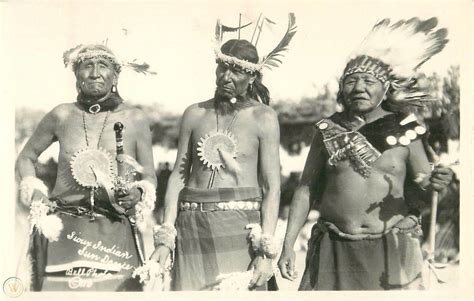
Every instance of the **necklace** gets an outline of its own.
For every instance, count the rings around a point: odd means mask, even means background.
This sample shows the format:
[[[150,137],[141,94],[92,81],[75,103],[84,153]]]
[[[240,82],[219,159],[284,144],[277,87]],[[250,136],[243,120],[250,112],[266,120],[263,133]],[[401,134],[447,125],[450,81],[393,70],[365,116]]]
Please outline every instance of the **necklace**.
[[[226,129],[226,131],[230,131],[229,130],[232,126],[235,120],[238,113],[238,111],[236,111],[233,116]],[[219,115],[216,111],[216,126],[218,132],[219,130]]]
[[[82,117],[84,133],[85,133],[85,138],[87,147],[89,147],[88,129],[87,127],[86,118],[86,114],[84,110],[82,116]],[[107,111],[102,127],[100,131],[98,140],[97,144],[97,148],[99,148],[100,143],[102,136],[104,130],[108,119],[110,115],[110,111]]]
[[[225,158],[230,155],[233,159],[237,157],[237,141],[230,130],[239,112],[238,109],[234,114],[231,120],[223,132],[219,127],[219,115],[216,109],[216,132],[207,133],[204,137],[201,137],[198,143],[198,155],[203,164],[211,169],[211,175],[208,184],[208,189],[212,188],[214,181],[216,172],[225,165],[227,168],[229,164],[225,163],[232,158]]]

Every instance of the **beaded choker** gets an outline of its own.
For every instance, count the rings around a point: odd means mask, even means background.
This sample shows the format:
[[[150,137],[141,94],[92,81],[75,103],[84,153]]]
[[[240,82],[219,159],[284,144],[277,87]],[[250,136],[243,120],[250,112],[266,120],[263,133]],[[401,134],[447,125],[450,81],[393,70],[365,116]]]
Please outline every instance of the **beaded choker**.
[[[78,94],[77,98],[77,102],[84,111],[93,114],[106,111],[112,111],[117,108],[119,104],[123,102],[123,100],[118,93],[111,92],[109,96],[105,100],[101,101],[90,101],[90,102],[86,100],[82,93]]]

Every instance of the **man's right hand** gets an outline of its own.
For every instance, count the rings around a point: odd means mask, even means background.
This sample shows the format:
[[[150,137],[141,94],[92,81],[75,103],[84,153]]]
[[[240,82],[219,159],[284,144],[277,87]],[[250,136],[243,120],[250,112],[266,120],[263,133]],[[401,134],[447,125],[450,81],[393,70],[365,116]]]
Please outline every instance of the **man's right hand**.
[[[150,255],[150,260],[152,260],[160,264],[162,268],[165,268],[165,264],[167,261],[171,253],[171,250],[167,247],[163,245],[159,245],[153,252],[151,256]]]
[[[282,253],[278,262],[278,266],[280,270],[282,277],[291,281],[295,280],[297,277],[297,271],[295,271],[295,251],[290,248],[285,248],[284,246]]]

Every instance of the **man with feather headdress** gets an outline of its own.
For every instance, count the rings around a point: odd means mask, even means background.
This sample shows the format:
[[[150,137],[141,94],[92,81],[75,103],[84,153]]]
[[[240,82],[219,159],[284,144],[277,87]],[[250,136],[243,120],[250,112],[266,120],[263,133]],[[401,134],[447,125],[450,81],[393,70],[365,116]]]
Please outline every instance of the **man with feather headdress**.
[[[262,82],[262,67],[275,66],[296,31],[294,14],[290,14],[289,28],[282,41],[268,56],[260,60],[255,46],[247,40],[231,39],[216,49],[216,91],[212,99],[192,105],[186,109],[182,117],[176,163],[169,180],[164,209],[164,223],[155,229],[155,250],[151,258],[163,265],[174,250],[174,264],[172,274],[172,290],[218,290],[265,289],[267,282],[273,275],[273,260],[278,252],[273,235],[277,222],[280,182],[279,149],[279,126],[276,112],[269,107],[269,92]],[[224,31],[239,30],[224,26],[218,22],[216,33],[219,43]]]
[[[143,225],[144,217],[153,210],[156,183],[152,153],[150,125],[144,113],[123,101],[117,90],[118,77],[121,69],[130,65],[119,61],[109,48],[103,45],[80,45],[64,53],[65,66],[71,65],[76,78],[77,102],[59,104],[41,120],[36,130],[19,155],[16,165],[16,172],[20,179],[20,199],[26,206],[30,206],[31,237],[28,256],[31,261],[31,289],[37,291],[120,291],[141,290],[141,285],[132,278],[133,271],[141,264],[142,240],[135,226]],[[49,196],[46,186],[36,177],[35,166],[39,156],[56,140],[60,147],[56,182]],[[121,122],[125,129],[117,142],[114,127],[115,122]],[[122,175],[113,157],[126,163]],[[149,66],[141,67],[136,64],[131,66],[135,71],[144,72]],[[122,186],[115,185],[120,175]],[[30,279],[21,279],[29,284]]]
[[[406,181],[416,183],[423,191],[443,190],[452,179],[451,169],[439,167],[431,169],[422,142],[426,130],[413,115],[406,114],[410,107],[422,105],[430,97],[423,89],[422,78],[416,76],[415,72],[421,64],[443,49],[447,41],[447,29],[434,30],[437,24],[436,18],[421,21],[417,18],[392,24],[386,19],[376,24],[372,31],[350,58],[341,77],[338,99],[344,110],[316,123],[316,130],[300,183],[295,193],[290,209],[289,221],[279,267],[284,278],[293,280],[297,277],[294,267],[295,255],[293,248],[297,235],[305,221],[313,201],[320,212],[320,219],[313,227],[307,253],[306,266],[299,289],[304,290],[380,290],[421,288],[421,273],[423,260],[419,240],[421,229],[416,209],[406,198]]]

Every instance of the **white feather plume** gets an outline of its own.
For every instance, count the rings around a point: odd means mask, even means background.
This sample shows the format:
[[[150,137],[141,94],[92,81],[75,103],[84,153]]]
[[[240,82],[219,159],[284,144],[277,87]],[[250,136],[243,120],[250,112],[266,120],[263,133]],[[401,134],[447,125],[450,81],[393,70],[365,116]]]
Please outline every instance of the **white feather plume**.
[[[417,18],[413,18],[406,21],[402,20],[395,23],[390,26],[390,19],[384,19],[376,24],[360,45],[359,48],[352,53],[349,59],[355,58],[361,55],[367,55],[380,60],[389,65],[392,69],[392,74],[402,77],[409,78],[417,68],[431,57],[442,50],[448,41],[446,38],[448,31],[444,28],[433,31],[437,24],[437,18],[431,18],[427,20],[421,21]]]
[[[57,216],[53,214],[45,216],[41,219],[41,221],[39,227],[44,236],[50,241],[58,241],[61,232],[63,228],[63,224],[61,219]]]

